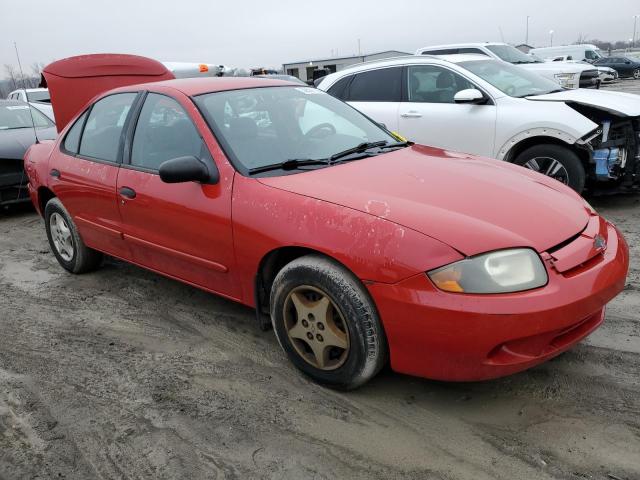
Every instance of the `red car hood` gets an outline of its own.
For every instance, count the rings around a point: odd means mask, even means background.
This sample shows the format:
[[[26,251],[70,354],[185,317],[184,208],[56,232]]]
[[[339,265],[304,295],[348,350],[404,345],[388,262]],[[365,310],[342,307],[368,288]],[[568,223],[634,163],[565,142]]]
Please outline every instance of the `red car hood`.
[[[474,157],[422,146],[415,146],[383,155],[299,174],[258,179],[262,184],[330,202],[381,217],[439,240],[469,256],[497,249],[513,247],[531,247],[541,252],[559,244],[582,231],[588,223],[589,214],[581,198],[567,187],[551,179],[508,163]]]

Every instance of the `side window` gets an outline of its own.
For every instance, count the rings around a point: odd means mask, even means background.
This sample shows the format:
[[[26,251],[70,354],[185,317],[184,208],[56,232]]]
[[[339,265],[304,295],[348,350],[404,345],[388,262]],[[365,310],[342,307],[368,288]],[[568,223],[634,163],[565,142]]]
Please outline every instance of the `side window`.
[[[137,94],[132,92],[107,96],[95,103],[91,110],[82,135],[79,151],[81,155],[112,162],[118,162],[121,135],[127,115]]]
[[[487,54],[481,50],[477,48],[460,48],[457,53],[464,54],[480,54],[486,56],[487,56]]]
[[[346,88],[353,77],[354,76],[348,76],[341,79],[329,88],[327,92],[331,95],[342,100],[346,100]]]
[[[82,116],[81,115],[68,132],[65,138],[64,143],[64,148],[67,152],[75,154],[79,153],[79,146],[81,135],[82,130],[87,115],[86,111]]]
[[[589,60],[595,60],[599,58],[598,54],[595,51],[591,50],[586,50],[585,53],[585,58]]]
[[[459,49],[455,48],[450,48],[448,49],[444,49],[425,51],[421,53],[424,55],[446,55],[457,54]]]
[[[200,158],[206,149],[196,128],[187,114],[177,101],[168,96],[152,93],[148,93],[137,123],[134,136],[131,157],[131,164],[145,169],[157,171],[162,163],[168,160],[184,156],[194,156]]]
[[[408,102],[436,103],[454,103],[454,96],[458,91],[477,87],[463,77],[447,69],[438,66],[428,65],[412,66],[408,67]]]
[[[348,100],[353,101],[388,102],[399,102],[401,99],[401,75],[402,69],[399,67],[394,67],[375,70],[356,74],[349,87]]]

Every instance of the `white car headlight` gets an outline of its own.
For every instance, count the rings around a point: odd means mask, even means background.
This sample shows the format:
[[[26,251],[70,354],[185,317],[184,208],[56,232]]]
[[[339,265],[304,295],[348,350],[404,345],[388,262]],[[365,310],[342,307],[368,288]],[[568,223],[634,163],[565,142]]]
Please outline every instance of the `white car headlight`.
[[[439,289],[450,292],[480,294],[492,294],[518,292],[541,287],[547,284],[548,278],[546,270],[539,255],[533,249],[523,248],[516,248],[492,252],[468,258],[434,270],[427,272],[429,277]]]
[[[555,78],[561,86],[566,86],[564,87],[571,85],[573,81],[577,78],[578,74],[574,73],[561,73],[553,75]]]

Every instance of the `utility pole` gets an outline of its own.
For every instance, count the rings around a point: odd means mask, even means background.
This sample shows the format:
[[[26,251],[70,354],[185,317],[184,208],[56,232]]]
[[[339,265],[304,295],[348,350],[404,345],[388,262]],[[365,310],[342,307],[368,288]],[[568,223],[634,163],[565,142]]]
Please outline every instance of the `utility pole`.
[[[550,45],[552,48],[553,44],[553,40],[554,30],[550,30],[549,35],[550,33]]]
[[[529,22],[530,16],[527,15],[526,18],[526,31],[525,44],[528,45],[529,43]]]
[[[640,15],[635,15],[633,16],[634,20],[634,24],[633,39],[633,48],[635,48],[636,44],[636,37],[637,21],[639,17],[640,19]]]

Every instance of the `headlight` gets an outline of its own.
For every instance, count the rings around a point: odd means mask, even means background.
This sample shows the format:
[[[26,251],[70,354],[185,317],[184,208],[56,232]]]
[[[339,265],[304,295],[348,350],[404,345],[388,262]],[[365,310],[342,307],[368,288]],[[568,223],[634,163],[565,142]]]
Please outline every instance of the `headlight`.
[[[428,272],[429,277],[439,289],[450,292],[462,293],[485,294],[507,293],[527,290],[541,287],[547,284],[548,278],[546,270],[539,256],[534,250],[526,248],[517,248],[497,251],[468,258]]]
[[[554,76],[555,78],[561,86],[568,86],[576,79],[578,74],[572,73],[561,73],[559,74],[555,74]]]

